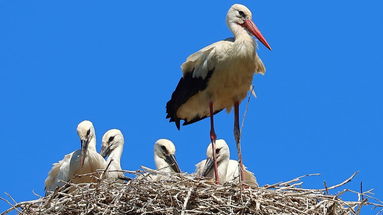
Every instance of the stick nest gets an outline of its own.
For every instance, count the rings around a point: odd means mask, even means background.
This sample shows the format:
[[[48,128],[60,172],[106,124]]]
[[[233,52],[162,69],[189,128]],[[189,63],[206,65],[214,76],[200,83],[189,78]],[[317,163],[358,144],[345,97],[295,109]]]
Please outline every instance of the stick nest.
[[[345,189],[335,195],[329,195],[328,191],[342,186],[351,180],[356,174],[340,184],[322,189],[307,189],[301,188],[301,181],[302,176],[289,181],[261,187],[252,187],[230,183],[222,185],[215,185],[211,181],[199,179],[187,174],[180,174],[162,175],[161,180],[153,180],[151,176],[155,174],[164,174],[154,171],[124,171],[129,173],[139,175],[136,179],[127,182],[109,179],[100,179],[98,183],[73,184],[69,183],[66,188],[57,189],[53,194],[31,201],[17,203],[1,214],[6,214],[13,210],[17,210],[19,214],[35,215],[39,214],[50,215],[65,215],[90,214],[94,215],[109,214],[261,214],[314,214],[326,214],[330,215],[341,214],[360,214],[361,207],[365,205],[372,205],[376,207],[383,207],[379,204],[370,202],[366,198],[370,198],[370,191],[360,193]],[[358,197],[358,201],[344,201],[339,197],[346,192],[354,193]],[[2,198],[5,201],[10,202]]]

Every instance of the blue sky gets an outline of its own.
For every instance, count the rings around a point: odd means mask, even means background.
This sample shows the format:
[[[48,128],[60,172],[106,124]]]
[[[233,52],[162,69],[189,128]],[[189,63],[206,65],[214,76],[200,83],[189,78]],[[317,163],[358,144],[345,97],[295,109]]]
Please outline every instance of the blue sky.
[[[242,3],[249,7],[253,14],[253,19],[272,47],[272,52],[261,45],[258,52],[267,69],[265,76],[255,75],[254,84],[258,97],[251,100],[243,132],[242,143],[245,165],[256,174],[261,185],[274,183],[310,173],[321,173],[321,176],[306,179],[304,187],[321,188],[324,180],[330,185],[340,182],[359,169],[361,174],[346,187],[358,191],[361,180],[365,189],[375,188],[376,197],[383,199],[382,167],[383,137],[383,68],[382,51],[383,25],[382,0],[310,1],[297,0],[289,1],[181,1],[177,2],[147,1],[22,1],[0,0],[0,92],[2,103],[0,110],[1,158],[0,197],[7,191],[18,201],[35,199],[32,190],[42,195],[45,178],[53,163],[62,159],[64,155],[79,148],[80,142],[76,132],[77,124],[86,118],[95,124],[99,149],[103,133],[112,128],[119,128],[124,133],[126,142],[122,162],[123,169],[136,170],[142,165],[153,167],[153,143],[160,138],[169,138],[176,144],[178,161],[183,171],[193,172],[195,163],[204,158],[209,139],[209,121],[205,120],[185,127],[179,131],[165,119],[165,106],[181,75],[180,66],[188,55],[211,43],[232,36],[225,23],[226,12],[233,3]],[[237,158],[233,135],[233,115],[222,112],[215,117],[217,137],[226,139],[231,149],[232,157]],[[1,200],[0,212],[9,207]],[[242,102],[241,116],[246,105]],[[366,214],[375,212],[367,209]]]

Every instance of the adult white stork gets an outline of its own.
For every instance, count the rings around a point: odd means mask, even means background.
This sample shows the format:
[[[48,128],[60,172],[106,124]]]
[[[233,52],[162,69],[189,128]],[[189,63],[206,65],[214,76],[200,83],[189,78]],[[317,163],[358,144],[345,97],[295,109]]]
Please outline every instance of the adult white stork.
[[[174,122],[179,130],[180,128],[180,121],[184,120],[183,126],[193,123],[210,116],[211,125],[210,134],[213,150],[213,159],[215,160],[214,144],[217,137],[214,130],[214,122],[213,115],[225,109],[229,112],[234,105],[234,134],[238,151],[238,157],[241,168],[241,176],[243,176],[242,156],[240,146],[239,111],[239,103],[245,98],[247,93],[251,86],[254,73],[265,73],[265,68],[261,60],[256,53],[256,43],[253,39],[252,34],[270,50],[272,49],[253,22],[251,11],[243,5],[237,4],[233,4],[229,10],[226,17],[227,25],[234,34],[234,38],[229,38],[225,40],[217,42],[208,46],[189,56],[185,62],[181,65],[183,75],[166,106],[167,118],[170,118],[170,122]],[[217,183],[219,183],[216,160],[214,163],[214,167]]]
[[[226,182],[233,182],[239,181],[240,175],[238,162],[234,160],[230,160],[230,151],[228,146],[224,139],[221,139],[216,140],[215,152],[217,160],[218,166],[218,174],[220,178],[220,183],[223,184]],[[203,160],[196,165],[196,175],[199,177],[204,177],[211,178],[215,177],[213,173],[213,161],[212,144],[209,144],[206,154],[208,159]],[[249,171],[244,167],[244,175],[243,182],[248,185],[258,186],[257,180],[253,173]]]
[[[176,150],[174,145],[170,140],[166,139],[160,139],[155,142],[154,147],[154,157],[155,163],[157,170],[164,172],[174,172],[179,173],[181,172],[175,156],[175,152]]]
[[[107,177],[112,178],[124,178],[124,174],[118,170],[122,170],[120,162],[122,153],[123,151],[124,143],[124,139],[123,135],[121,131],[117,129],[111,129],[104,134],[102,138],[102,147],[100,153],[106,160],[107,165],[109,165],[108,170]]]
[[[81,149],[66,155],[64,159],[54,164],[47,177],[45,181],[45,189],[47,194],[53,191],[58,187],[65,185],[65,182],[72,181],[70,182],[77,183],[93,182],[96,180],[90,176],[75,177],[78,175],[96,172],[96,170],[101,169],[105,169],[106,165],[105,161],[101,155],[97,153],[96,148],[96,140],[95,131],[93,125],[90,121],[85,120],[80,123],[77,128],[77,132],[80,138],[81,142]]]

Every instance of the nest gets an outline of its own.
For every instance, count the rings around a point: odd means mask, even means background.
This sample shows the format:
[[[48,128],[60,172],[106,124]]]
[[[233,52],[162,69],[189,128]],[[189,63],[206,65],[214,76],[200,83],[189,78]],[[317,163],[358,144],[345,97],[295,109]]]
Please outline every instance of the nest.
[[[360,214],[361,206],[370,205],[377,207],[382,207],[380,200],[371,203],[368,199],[372,199],[371,190],[362,193],[345,189],[334,195],[328,194],[330,190],[341,187],[353,179],[356,173],[340,184],[322,189],[303,189],[301,179],[309,175],[299,177],[289,181],[261,187],[253,187],[231,183],[227,183],[223,185],[216,185],[210,181],[199,179],[187,174],[175,174],[165,175],[158,171],[123,171],[132,174],[140,175],[135,179],[128,182],[119,180],[105,179],[99,179],[97,183],[74,184],[68,183],[67,187],[57,189],[54,193],[36,200],[11,204],[7,199],[1,198],[13,206],[0,215],[4,215],[13,210],[17,210],[19,214],[35,215],[39,214],[50,215],[64,215],[91,214],[95,215],[108,214],[239,214],[322,214],[334,215],[339,214]],[[357,197],[358,201],[343,201],[340,196],[348,192],[353,194]],[[156,175],[157,180],[152,180],[154,174],[162,174],[161,178]]]

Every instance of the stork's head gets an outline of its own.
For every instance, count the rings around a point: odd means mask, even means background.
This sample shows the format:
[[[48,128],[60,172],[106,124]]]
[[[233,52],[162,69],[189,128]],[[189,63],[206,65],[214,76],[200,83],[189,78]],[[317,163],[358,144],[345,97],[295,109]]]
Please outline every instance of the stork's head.
[[[119,147],[123,147],[124,143],[124,138],[121,131],[117,129],[112,129],[108,131],[107,131],[102,138],[102,146],[100,154],[105,158],[109,156],[113,150],[114,150]]]
[[[83,166],[85,158],[86,152],[87,152],[89,143],[92,142],[93,139],[95,139],[95,131],[93,125],[90,121],[86,120],[84,120],[79,124],[77,128],[77,132],[80,138],[81,144],[81,155],[80,162],[81,166]]]
[[[252,14],[250,10],[245,6],[240,4],[235,4],[233,5],[232,5],[227,14],[226,20],[233,33],[235,33],[233,28],[241,27],[245,29],[248,32],[253,35],[263,44],[269,49],[271,50],[271,48],[261,33],[252,20]]]
[[[230,158],[230,151],[228,146],[224,139],[217,139],[215,143],[215,153],[218,166],[221,162],[226,160],[227,162]],[[202,172],[202,176],[205,177],[207,176],[209,172],[213,170],[214,164],[213,155],[212,144],[210,143],[207,149],[207,154],[206,152],[207,158],[205,164],[205,165]]]
[[[176,150],[174,145],[170,140],[166,139],[160,139],[155,142],[154,149],[155,156],[156,156],[164,160],[174,172],[180,173],[180,170],[178,164],[176,160],[175,153]]]

